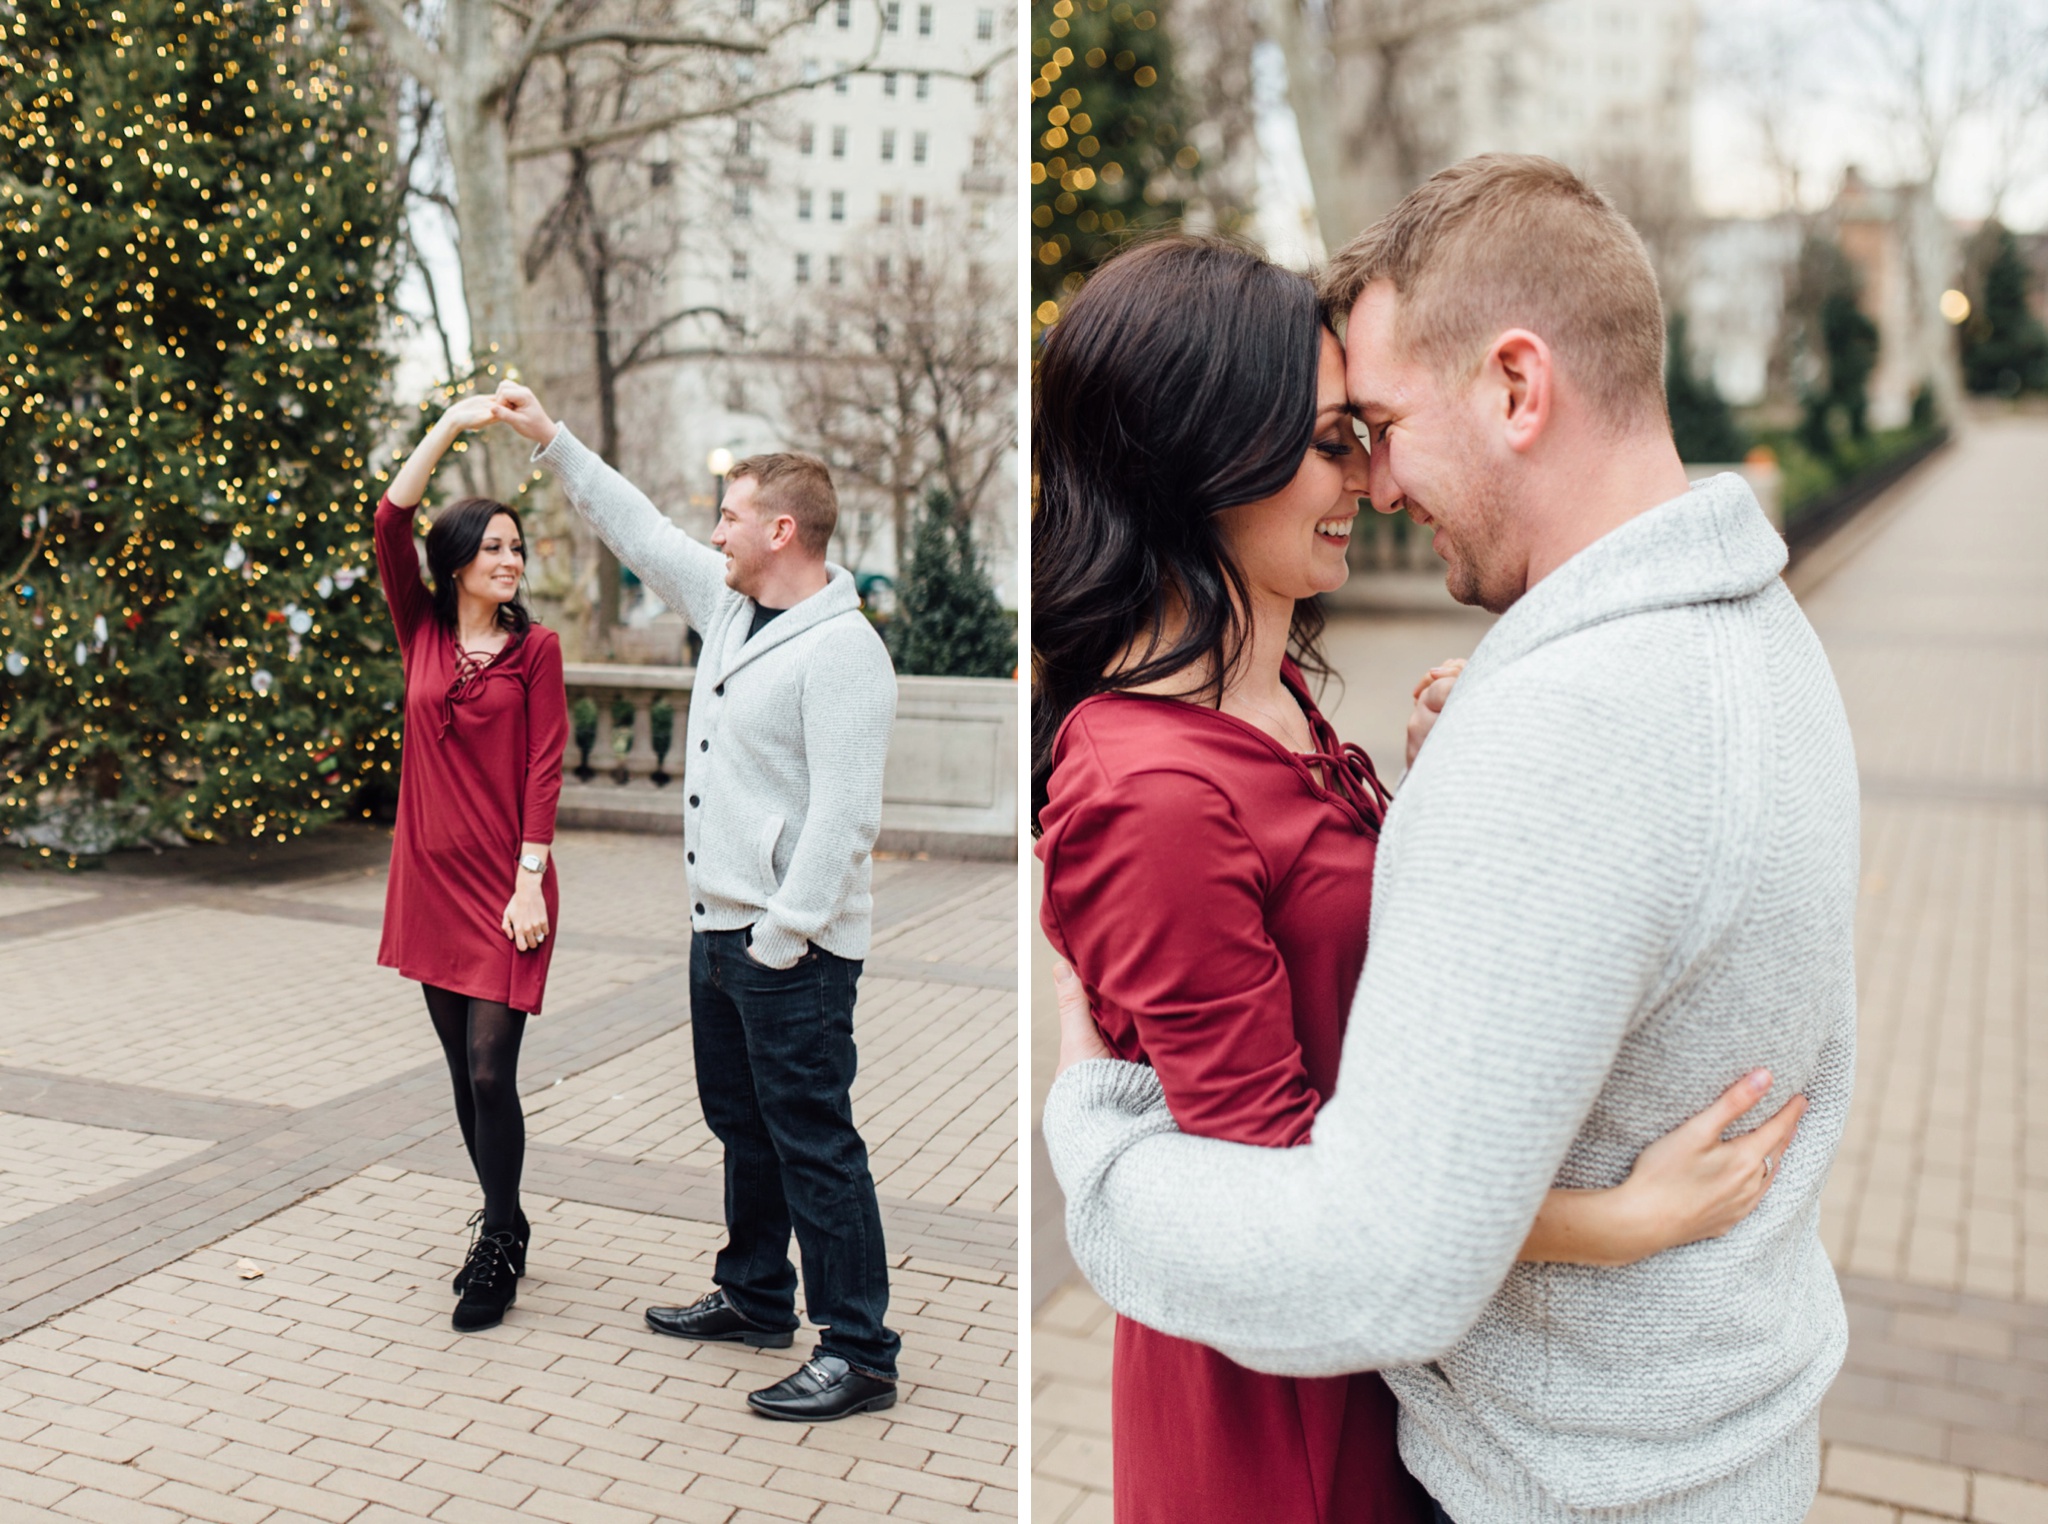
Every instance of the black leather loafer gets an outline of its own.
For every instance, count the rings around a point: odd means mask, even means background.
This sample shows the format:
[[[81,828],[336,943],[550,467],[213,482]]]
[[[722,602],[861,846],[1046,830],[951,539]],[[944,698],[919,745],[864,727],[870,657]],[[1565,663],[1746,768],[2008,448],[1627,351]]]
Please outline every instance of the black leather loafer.
[[[644,1315],[648,1326],[658,1333],[703,1341],[741,1342],[755,1348],[787,1348],[793,1343],[794,1331],[766,1329],[752,1323],[732,1307],[723,1289],[714,1290],[687,1307],[649,1307]]]
[[[768,1418],[786,1421],[821,1422],[892,1407],[896,1403],[897,1383],[857,1372],[842,1357],[817,1354],[789,1378],[748,1396],[749,1407]]]

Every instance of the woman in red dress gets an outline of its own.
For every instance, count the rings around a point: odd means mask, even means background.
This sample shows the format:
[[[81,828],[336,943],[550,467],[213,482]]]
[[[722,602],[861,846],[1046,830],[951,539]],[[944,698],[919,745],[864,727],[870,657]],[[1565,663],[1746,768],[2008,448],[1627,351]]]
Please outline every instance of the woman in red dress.
[[[1361,749],[1341,744],[1313,701],[1303,672],[1323,673],[1315,596],[1345,581],[1347,540],[1366,488],[1366,456],[1346,400],[1341,346],[1323,326],[1311,283],[1229,243],[1169,237],[1111,259],[1067,306],[1038,357],[1032,438],[1039,504],[1033,528],[1033,787],[1046,935],[1081,978],[1062,1003],[1087,1001],[1110,1053],[1153,1065],[1177,1126],[1195,1134],[1281,1148],[1305,1141],[1337,1075],[1344,1022],[1364,960],[1375,850],[1388,795]],[[1119,1318],[1113,1372],[1114,1508],[1121,1524],[1389,1524],[1430,1519],[1433,1504],[1398,1460],[1395,1400],[1376,1374],[1300,1380],[1252,1372],[1212,1350]],[[1553,1191],[1522,1251],[1523,1258],[1614,1265],[1725,1230],[1760,1200],[1764,1183],[1747,1164],[1730,1174],[1718,1134],[1755,1096],[1753,1074],[1713,1108],[1645,1151],[1628,1182],[1609,1191]],[[1443,668],[1427,697],[1439,709],[1455,670]]]
[[[525,1135],[515,1072],[525,1021],[541,1007],[558,904],[551,848],[568,724],[560,647],[555,633],[534,623],[518,598],[525,566],[520,521],[512,509],[486,498],[464,498],[439,513],[425,539],[433,586],[422,581],[413,521],[433,469],[458,434],[496,419],[494,398],[476,395],[453,404],[406,461],[375,511],[375,544],[381,583],[394,620],[405,673],[405,719],[399,802],[379,962],[420,983],[452,1076],[458,1121],[484,1195],[466,1263],[455,1279],[454,1328],[468,1332],[500,1323],[522,1274],[531,1230],[517,1200]]]

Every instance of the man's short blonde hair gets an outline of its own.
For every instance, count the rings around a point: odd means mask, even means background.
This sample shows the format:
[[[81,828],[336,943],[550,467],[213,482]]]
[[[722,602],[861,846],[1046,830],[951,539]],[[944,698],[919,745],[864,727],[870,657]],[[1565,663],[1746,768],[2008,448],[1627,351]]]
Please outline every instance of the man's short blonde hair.
[[[1624,434],[1655,420],[1668,422],[1664,388],[1665,326],[1656,277],[1640,235],[1603,195],[1562,165],[1544,157],[1494,153],[1469,158],[1434,175],[1336,254],[1319,280],[1326,317],[1340,336],[1360,295],[1375,282],[1390,281],[1400,297],[1395,330],[1399,342],[1440,374],[1467,379],[1476,374],[1492,341],[1507,328],[1525,328],[1547,341],[1563,373],[1613,431]]]
[[[736,462],[727,473],[727,485],[749,477],[757,482],[755,502],[769,515],[788,514],[795,522],[798,541],[807,550],[821,558],[827,553],[838,515],[837,497],[827,466],[820,460],[807,454],[780,452],[749,456]]]

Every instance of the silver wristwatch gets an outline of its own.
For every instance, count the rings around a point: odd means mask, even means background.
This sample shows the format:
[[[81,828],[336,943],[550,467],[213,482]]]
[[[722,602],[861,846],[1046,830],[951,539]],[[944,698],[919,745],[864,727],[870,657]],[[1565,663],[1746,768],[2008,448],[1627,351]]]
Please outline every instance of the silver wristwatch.
[[[530,873],[539,874],[543,872],[545,865],[542,858],[536,854],[524,853],[518,859],[519,868]]]

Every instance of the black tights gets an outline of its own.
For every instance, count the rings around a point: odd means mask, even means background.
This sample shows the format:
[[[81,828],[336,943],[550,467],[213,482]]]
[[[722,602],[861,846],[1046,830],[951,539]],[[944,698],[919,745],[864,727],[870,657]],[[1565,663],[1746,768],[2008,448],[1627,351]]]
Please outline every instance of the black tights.
[[[422,985],[428,1008],[449,1067],[460,1129],[484,1194],[484,1230],[511,1231],[516,1223],[525,1134],[517,1086],[517,1060],[527,1014],[500,1003],[470,997],[431,985]]]

